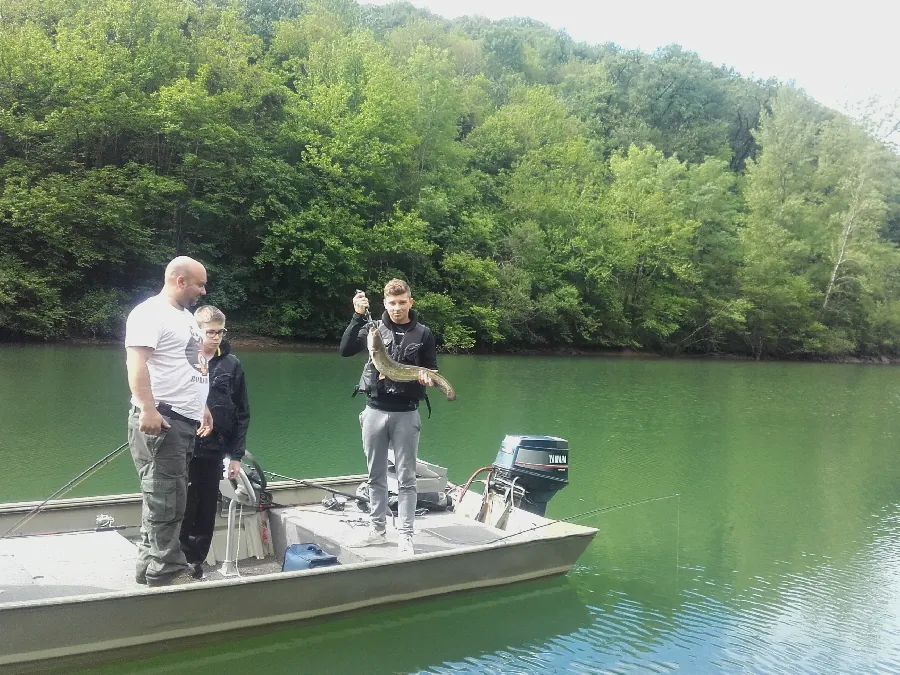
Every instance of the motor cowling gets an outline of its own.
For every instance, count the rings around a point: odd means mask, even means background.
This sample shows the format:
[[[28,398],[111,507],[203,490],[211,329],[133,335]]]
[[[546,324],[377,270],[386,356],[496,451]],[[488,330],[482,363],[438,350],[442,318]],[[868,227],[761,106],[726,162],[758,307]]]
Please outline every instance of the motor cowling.
[[[517,507],[541,516],[545,514],[547,504],[554,495],[568,484],[568,441],[559,437],[531,435],[508,435],[504,438],[493,465],[493,474],[491,478],[492,490],[496,492],[509,490],[513,492]]]

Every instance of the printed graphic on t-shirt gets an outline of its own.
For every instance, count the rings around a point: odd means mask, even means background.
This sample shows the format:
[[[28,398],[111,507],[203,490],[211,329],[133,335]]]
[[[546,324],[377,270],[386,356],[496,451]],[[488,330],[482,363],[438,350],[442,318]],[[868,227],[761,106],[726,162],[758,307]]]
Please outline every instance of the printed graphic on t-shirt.
[[[208,374],[208,363],[206,358],[201,351],[202,337],[193,327],[190,327],[191,335],[185,348],[185,356],[189,364],[202,375],[205,376]]]

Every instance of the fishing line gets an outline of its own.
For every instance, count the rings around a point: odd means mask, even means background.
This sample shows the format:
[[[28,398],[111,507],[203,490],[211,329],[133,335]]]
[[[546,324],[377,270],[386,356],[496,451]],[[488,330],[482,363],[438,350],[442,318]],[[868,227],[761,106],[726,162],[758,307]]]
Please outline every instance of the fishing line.
[[[518,532],[483,542],[484,545],[495,543],[549,526],[559,522],[574,522],[592,516],[607,513],[625,508],[676,498],[678,502],[678,511],[676,524],[677,536],[680,541],[680,493],[674,493],[669,495],[630,501],[592,509],[566,518],[554,519],[549,522]],[[318,484],[272,472],[267,470],[265,473],[280,479],[298,483],[314,489],[319,489],[346,497],[361,502],[364,498],[339,491]],[[427,528],[423,528],[421,532],[426,532],[450,543],[462,545],[467,545],[471,543],[452,539]],[[676,571],[678,563],[678,547],[676,547]],[[339,512],[327,515],[344,515]]]
[[[546,523],[512,534],[497,539],[487,543],[494,543],[501,541],[523,534],[550,526],[557,522],[574,522],[583,518],[606,513],[629,507],[681,497],[679,493],[675,493],[670,495],[632,501],[590,510],[567,518],[556,519]]]
[[[90,467],[64,485],[28,513],[16,523],[4,534],[0,536],[0,540],[5,539],[23,526],[35,516],[39,514],[46,505],[52,500],[60,496],[77,485],[82,481],[88,477],[95,471],[103,467],[110,462],[128,446],[126,442],[96,462]]]
[[[669,495],[630,501],[608,506],[595,508],[566,518],[554,519],[549,522],[501,537],[480,543],[485,545],[495,543],[531,532],[562,522],[573,522],[590,516],[599,515],[624,508],[660,501],[677,498],[680,506],[680,492]],[[469,542],[456,541],[437,533],[432,530],[423,528],[423,531],[455,544],[469,545]]]
[[[595,509],[567,518],[563,518],[528,529],[518,533],[508,535],[485,543],[491,544],[554,524],[554,522],[573,522],[589,516],[598,515],[629,507],[676,498],[676,542],[675,551],[676,555],[675,576],[675,593],[677,597],[678,590],[679,551],[680,547],[680,492],[664,496],[632,501]]]
[[[496,543],[550,526],[560,522],[575,522],[586,518],[640,505],[673,499],[677,499],[676,520],[676,593],[679,562],[680,534],[680,492],[668,495],[629,501],[588,510],[565,518],[553,519],[546,523],[534,526],[527,529],[483,542],[478,545],[487,545]],[[298,483],[307,487],[320,489],[352,499],[360,500],[360,496],[355,496],[310,482],[269,471],[264,472],[274,477]],[[471,542],[456,540],[441,534],[429,528],[422,528],[421,531],[432,535],[449,543],[457,545],[471,545]],[[324,509],[321,512],[327,515],[344,516],[342,512],[331,513]]]
[[[680,537],[680,494],[676,493],[678,498],[677,502],[676,517],[676,545],[675,549],[676,554],[675,579],[675,595],[678,596],[678,583],[679,561]]]

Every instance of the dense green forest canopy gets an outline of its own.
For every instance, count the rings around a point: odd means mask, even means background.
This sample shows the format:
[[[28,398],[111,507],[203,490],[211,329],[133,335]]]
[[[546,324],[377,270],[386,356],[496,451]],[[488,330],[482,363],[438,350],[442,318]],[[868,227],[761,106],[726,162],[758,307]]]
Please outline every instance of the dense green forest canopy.
[[[0,11],[0,338],[117,337],[132,304],[158,290],[163,266],[174,254],[189,254],[207,264],[210,296],[243,331],[306,340],[334,340],[347,322],[354,288],[373,294],[393,275],[411,281],[417,306],[447,350],[577,346],[626,347],[670,353],[724,352],[768,356],[894,355],[900,348],[900,157],[864,127],[779,82],[750,80],[673,45],[650,54],[582,43],[533,20],[443,19],[403,3],[376,8],[339,0],[3,0]]]

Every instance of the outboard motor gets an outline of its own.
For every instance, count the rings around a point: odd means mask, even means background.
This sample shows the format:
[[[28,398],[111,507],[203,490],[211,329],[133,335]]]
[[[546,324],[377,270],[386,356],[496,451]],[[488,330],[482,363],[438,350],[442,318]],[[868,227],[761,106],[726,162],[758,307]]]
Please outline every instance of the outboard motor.
[[[506,435],[493,464],[493,474],[491,478],[491,490],[497,493],[511,492],[517,507],[543,517],[547,504],[554,495],[568,484],[568,443],[565,439],[549,436],[528,436]]]

